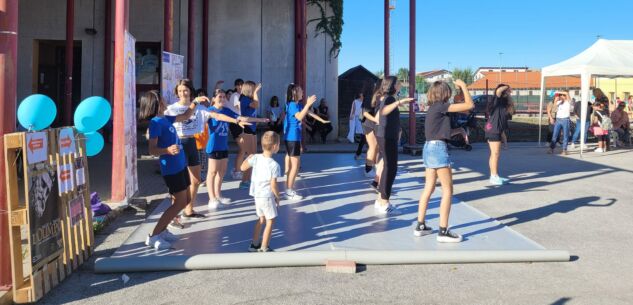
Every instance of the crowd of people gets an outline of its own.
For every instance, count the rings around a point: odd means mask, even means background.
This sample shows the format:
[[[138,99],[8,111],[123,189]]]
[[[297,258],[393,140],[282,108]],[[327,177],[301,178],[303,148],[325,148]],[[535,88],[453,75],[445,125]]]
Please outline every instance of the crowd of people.
[[[180,220],[206,218],[204,214],[196,213],[193,208],[199,187],[205,180],[209,196],[208,209],[213,210],[230,203],[232,199],[222,196],[222,185],[228,170],[229,147],[227,138],[232,135],[238,147],[230,177],[240,181],[239,188],[248,191],[253,198],[257,218],[249,251],[270,252],[270,237],[282,196],[276,179],[282,177],[281,166],[272,158],[280,149],[282,139],[285,147],[284,172],[285,180],[284,199],[295,202],[304,198],[295,187],[305,135],[312,137],[318,134],[324,143],[331,129],[327,103],[323,98],[315,108],[316,96],[305,97],[303,88],[293,83],[288,85],[284,107],[277,96],[272,97],[265,118],[258,118],[260,84],[250,81],[235,80],[233,89],[225,91],[220,88],[223,82],[219,81],[210,96],[202,90],[195,91],[190,80],[178,81],[174,92],[178,97],[178,103],[166,105],[157,91],[149,91],[141,97],[139,117],[150,121],[148,134],[150,154],[159,156],[161,172],[172,199],[172,205],[162,215],[151,234],[147,235],[146,244],[157,249],[169,249],[178,236],[168,230],[185,228]],[[351,133],[360,135],[361,140],[354,158],[359,159],[364,145],[368,146],[363,174],[371,181],[369,186],[377,192],[373,210],[379,215],[396,215],[400,212],[390,201],[397,172],[399,143],[401,135],[399,107],[411,103],[411,98],[399,99],[397,95],[401,88],[401,82],[394,76],[386,76],[375,84],[372,96],[366,100],[361,93],[356,97],[350,115],[350,121],[359,121]],[[463,237],[448,228],[453,188],[451,164],[447,143],[457,134],[452,122],[456,114],[469,113],[475,106],[464,81],[454,80],[454,86],[457,90],[454,99],[451,87],[446,81],[437,81],[430,85],[427,95],[428,102],[424,129],[426,141],[423,150],[426,182],[420,196],[417,223],[413,232],[415,236],[429,235],[433,229],[425,223],[428,204],[438,179],[441,185],[442,194],[437,242],[461,242]],[[489,162],[489,184],[499,186],[510,182],[499,174],[499,161],[502,145],[508,132],[508,124],[515,112],[511,86],[499,84],[487,106],[488,117],[484,130],[490,151]],[[607,151],[610,136],[615,135],[621,142],[629,138],[629,122],[624,103],[620,103],[610,112],[608,100],[600,90],[595,89],[595,100],[590,106],[591,116],[586,125],[598,139],[598,151]],[[572,104],[568,92],[557,92],[546,110],[553,130],[549,153],[553,153],[560,136],[562,144],[562,155],[567,153],[568,141],[573,146],[580,136],[580,103]],[[257,123],[265,124],[267,130],[261,137],[262,154],[257,154]],[[578,117],[575,132],[570,132],[570,120],[573,113]]]
[[[584,142],[587,143],[587,135],[589,131],[596,137],[598,145],[594,152],[603,153],[615,147],[631,147],[631,141],[630,122],[627,107],[630,113],[633,103],[628,103],[617,98],[615,102],[610,102],[600,88],[594,88],[593,93],[594,99],[587,102],[587,114],[585,122],[585,135]],[[550,125],[551,139],[548,153],[553,154],[558,142],[562,145],[561,155],[568,155],[568,148],[574,149],[580,138],[582,121],[581,114],[582,102],[571,99],[567,91],[559,91],[554,93],[554,99],[547,105],[547,113]],[[572,115],[576,117],[575,126],[572,131],[571,122]]]

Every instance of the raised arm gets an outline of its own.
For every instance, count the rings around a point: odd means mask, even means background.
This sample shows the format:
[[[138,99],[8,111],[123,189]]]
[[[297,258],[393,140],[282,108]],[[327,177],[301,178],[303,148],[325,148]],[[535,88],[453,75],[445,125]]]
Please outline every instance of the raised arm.
[[[384,116],[388,115],[400,106],[405,105],[410,102],[414,100],[413,98],[405,98],[400,100],[399,100],[388,105],[385,105],[380,111],[380,115]]]
[[[308,113],[312,105],[313,105],[317,98],[315,95],[311,95],[313,96],[308,97],[305,107],[303,108],[301,112],[295,113],[295,118],[300,121],[302,121]]]
[[[260,91],[262,86],[261,83],[256,86],[253,96],[253,99],[249,106],[254,109],[258,109],[259,107],[259,91]]]
[[[222,80],[218,80],[215,85],[214,89],[217,90],[217,89],[221,89],[223,84],[224,84],[224,81]]]
[[[325,120],[319,116],[311,112],[309,112],[306,114],[318,121],[324,124],[330,123],[330,121],[326,120]]]
[[[474,107],[474,103],[465,83],[462,80],[458,79],[454,81],[455,86],[461,89],[464,95],[464,103],[454,104],[449,105],[448,110],[448,112],[460,112],[469,111],[473,109]]]

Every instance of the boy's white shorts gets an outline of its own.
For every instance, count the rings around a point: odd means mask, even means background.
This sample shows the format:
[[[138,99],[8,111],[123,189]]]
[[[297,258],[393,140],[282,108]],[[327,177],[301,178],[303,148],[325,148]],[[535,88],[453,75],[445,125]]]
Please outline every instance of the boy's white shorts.
[[[278,216],[276,204],[274,198],[255,198],[255,202],[256,214],[259,217],[264,217],[268,220],[276,218]]]

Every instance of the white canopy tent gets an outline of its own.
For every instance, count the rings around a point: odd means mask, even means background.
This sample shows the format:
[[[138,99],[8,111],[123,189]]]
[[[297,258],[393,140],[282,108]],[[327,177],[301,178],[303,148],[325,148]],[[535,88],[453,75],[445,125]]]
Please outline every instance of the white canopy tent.
[[[553,76],[562,76],[579,75],[581,79],[581,132],[580,136],[581,146],[581,157],[583,152],[587,117],[587,105],[589,101],[590,93],[589,94],[591,77],[607,77],[611,78],[624,77],[633,77],[633,41],[629,40],[613,40],[599,39],[590,47],[577,55],[559,63],[542,68],[541,79],[540,109],[543,109],[545,93],[545,78]],[[541,132],[542,112],[541,110],[539,121],[539,146],[541,141]]]

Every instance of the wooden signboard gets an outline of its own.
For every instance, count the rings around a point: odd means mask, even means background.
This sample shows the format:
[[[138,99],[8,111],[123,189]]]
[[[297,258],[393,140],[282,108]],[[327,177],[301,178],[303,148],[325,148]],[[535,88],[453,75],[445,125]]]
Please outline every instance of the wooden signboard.
[[[15,303],[29,303],[38,301],[46,293],[69,275],[90,256],[94,241],[89,195],[88,170],[85,154],[85,140],[71,128],[64,128],[32,133],[13,133],[4,136],[5,161],[7,182],[7,196],[10,219],[10,237],[13,286],[13,299]],[[18,174],[25,185],[20,188],[18,184]]]

